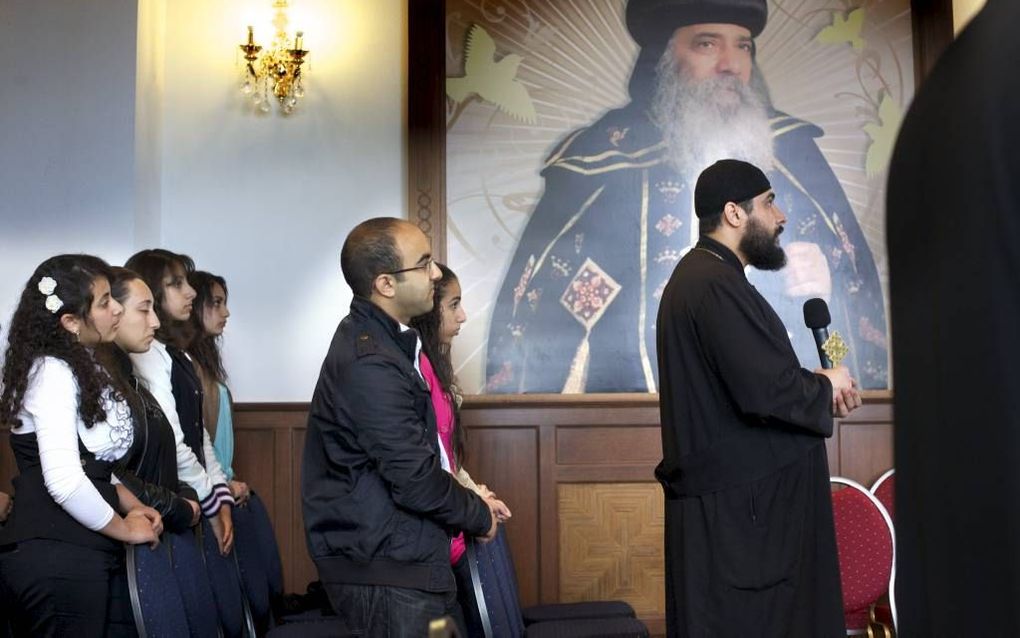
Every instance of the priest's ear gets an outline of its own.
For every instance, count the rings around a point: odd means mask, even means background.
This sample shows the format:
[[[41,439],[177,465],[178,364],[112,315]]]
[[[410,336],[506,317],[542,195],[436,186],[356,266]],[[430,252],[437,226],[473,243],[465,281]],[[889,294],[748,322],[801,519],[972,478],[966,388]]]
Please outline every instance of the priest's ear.
[[[732,228],[736,229],[741,227],[747,222],[748,213],[743,207],[736,203],[732,202],[727,202],[723,208],[722,217],[723,223]]]

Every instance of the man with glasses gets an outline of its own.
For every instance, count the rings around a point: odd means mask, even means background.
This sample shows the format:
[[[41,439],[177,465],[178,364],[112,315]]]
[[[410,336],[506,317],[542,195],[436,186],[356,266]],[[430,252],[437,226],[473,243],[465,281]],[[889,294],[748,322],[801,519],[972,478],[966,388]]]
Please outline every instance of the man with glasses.
[[[450,532],[460,532],[489,539],[495,537],[497,521],[490,504],[459,484],[441,465],[435,418],[427,386],[420,373],[421,341],[409,325],[411,318],[431,311],[434,303],[434,283],[441,275],[433,261],[428,238],[413,224],[393,218],[375,218],[358,225],[346,238],[341,253],[341,270],[354,295],[349,315],[341,321],[323,364],[310,408],[302,472],[302,502],[308,546],[333,608],[354,635],[425,636],[429,620],[456,612],[456,587],[450,564]]]

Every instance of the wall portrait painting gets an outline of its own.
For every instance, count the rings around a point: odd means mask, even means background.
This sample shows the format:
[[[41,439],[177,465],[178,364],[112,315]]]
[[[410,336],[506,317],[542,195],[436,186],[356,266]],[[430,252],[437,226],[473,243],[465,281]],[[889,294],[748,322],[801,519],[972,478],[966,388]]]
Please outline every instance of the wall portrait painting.
[[[898,126],[915,88],[910,0],[446,0],[446,259],[461,279],[470,320],[454,350],[458,376],[467,393],[656,392],[655,326],[659,297],[672,269],[698,238],[697,218],[692,214],[693,185],[702,168],[723,157],[743,158],[765,169],[788,220],[782,239],[789,263],[779,272],[748,271],[749,279],[779,313],[803,366],[817,368],[817,350],[803,322],[802,303],[813,296],[827,299],[835,328],[851,347],[846,363],[865,389],[890,389],[884,194],[887,165]]]

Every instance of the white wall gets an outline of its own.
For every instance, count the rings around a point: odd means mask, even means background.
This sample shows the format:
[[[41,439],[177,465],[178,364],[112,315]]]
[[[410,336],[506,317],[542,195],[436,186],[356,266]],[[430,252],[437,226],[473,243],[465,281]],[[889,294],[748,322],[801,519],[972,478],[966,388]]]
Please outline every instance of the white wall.
[[[23,287],[35,267],[47,257],[64,252],[94,252],[116,261],[131,255],[134,224],[134,167],[133,122],[135,98],[135,2],[131,0],[46,0],[3,0],[0,4],[0,144],[0,323],[6,326]]]
[[[306,96],[294,116],[255,116],[237,91],[235,52],[245,33],[246,17],[255,22],[257,42],[270,44],[269,10],[259,25],[259,16],[244,15],[251,0],[175,0],[167,3],[162,158],[162,241],[166,247],[190,254],[201,268],[223,275],[229,283],[232,315],[226,336],[226,360],[236,398],[246,401],[308,400],[333,331],[349,305],[350,294],[339,273],[339,251],[343,238],[357,222],[376,215],[404,215],[405,189],[404,154],[405,20],[402,0],[294,0],[290,26],[304,29],[306,47],[311,50]]]
[[[8,115],[6,81],[2,95],[4,130],[31,126],[49,145],[35,152],[36,165],[59,161],[61,137],[49,130],[51,119],[71,131],[77,163],[64,168],[61,181],[73,183],[62,200],[39,176],[40,169],[20,169],[18,205],[56,207],[90,233],[75,231],[76,249],[91,251],[119,263],[136,249],[160,245],[192,256],[199,267],[224,276],[229,281],[232,316],[226,332],[226,362],[237,401],[308,401],[330,339],[351,298],[339,272],[339,250],[344,236],[359,221],[377,215],[405,216],[406,9],[404,0],[291,0],[291,30],[304,28],[306,48],[311,49],[306,96],[294,117],[256,116],[237,91],[237,45],[244,39],[246,24],[255,24],[257,42],[270,44],[271,0],[141,0],[137,13],[134,1],[18,2],[12,25],[1,8],[2,26],[24,41],[41,35],[41,4],[61,15],[56,40],[79,30],[91,35],[69,39],[62,54],[44,58],[46,84],[61,76],[73,79],[95,107],[67,121],[68,96],[47,94],[44,118],[29,99],[15,98],[20,114]],[[66,241],[69,233],[40,218],[27,219],[12,227],[7,220],[17,209],[3,201],[3,283],[0,289],[1,322],[6,322],[25,275],[57,245],[42,239],[50,232]],[[0,50],[16,75],[40,73],[38,63],[18,54],[0,31]],[[116,206],[79,206],[94,191],[105,193],[117,191]],[[98,68],[95,75],[117,77],[117,84],[100,93],[101,81],[82,82],[77,73]],[[101,68],[87,47],[95,39],[102,52],[122,64]],[[19,163],[18,154],[4,138],[0,167]],[[102,4],[110,15],[89,23],[81,14],[93,13]],[[8,257],[8,245],[24,245],[27,253]],[[138,35],[138,82],[134,76],[136,31]],[[129,47],[115,41],[119,29]],[[8,273],[19,269],[16,281],[7,281]]]

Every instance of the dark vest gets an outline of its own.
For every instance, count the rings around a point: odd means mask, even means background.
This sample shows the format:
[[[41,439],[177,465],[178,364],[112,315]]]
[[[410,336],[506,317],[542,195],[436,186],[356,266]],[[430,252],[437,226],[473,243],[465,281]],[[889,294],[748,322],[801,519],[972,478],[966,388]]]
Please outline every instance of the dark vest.
[[[88,529],[80,524],[55,502],[47,490],[44,482],[36,434],[11,434],[10,440],[19,472],[12,482],[15,490],[15,505],[6,526],[0,532],[0,545],[35,539],[56,540],[103,551],[122,552],[122,546],[118,541]],[[82,469],[106,502],[116,510],[118,503],[116,488],[110,482],[113,463],[99,460],[87,450],[79,439]]]
[[[185,442],[192,450],[201,465],[206,466],[203,442],[203,395],[201,382],[191,361],[184,352],[177,348],[167,345],[167,351],[172,358],[171,379],[171,387]]]
[[[135,426],[135,439],[133,445],[121,460],[120,465],[145,482],[175,491],[179,488],[175,441],[172,429],[156,399],[129,373],[128,379],[135,394],[135,401],[131,402],[132,413]]]

